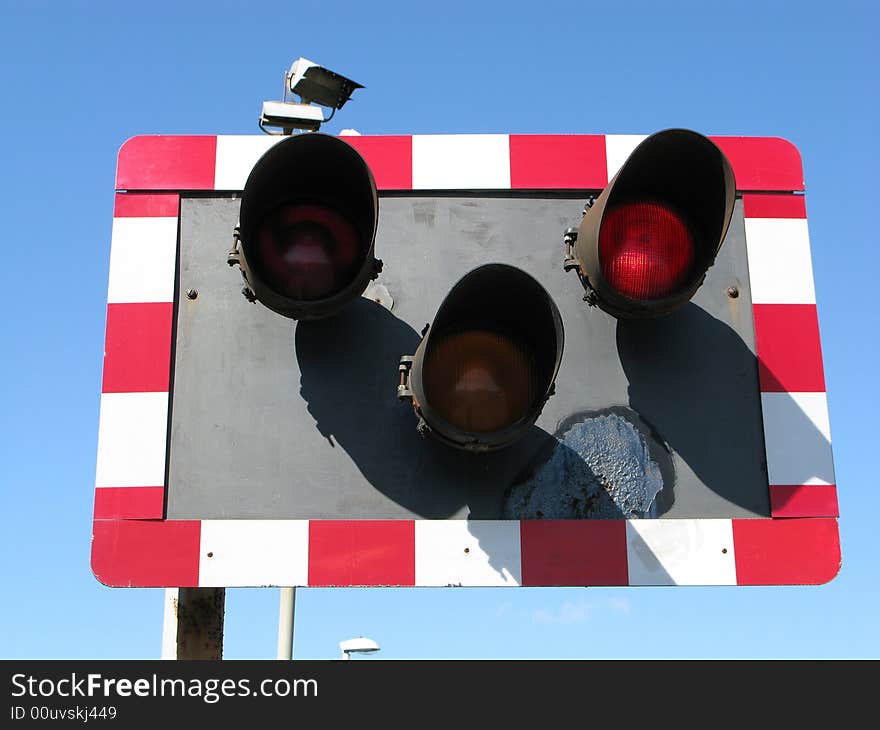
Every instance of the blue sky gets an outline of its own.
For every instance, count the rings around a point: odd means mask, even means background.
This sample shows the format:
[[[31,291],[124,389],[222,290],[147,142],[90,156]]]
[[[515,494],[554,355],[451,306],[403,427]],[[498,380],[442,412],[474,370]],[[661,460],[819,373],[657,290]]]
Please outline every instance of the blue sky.
[[[88,567],[115,159],[121,142],[137,134],[254,134],[260,102],[280,96],[283,70],[298,56],[307,56],[366,85],[325,130],[353,127],[366,134],[455,133],[646,133],[677,125],[711,134],[783,136],[796,143],[803,156],[814,269],[841,514],[842,572],[825,587],[730,588],[298,590],[295,655],[300,658],[334,658],[340,640],[363,634],[380,642],[382,658],[605,657],[878,657],[876,527],[880,501],[874,482],[877,339],[876,269],[880,262],[870,223],[876,207],[878,54],[875,36],[880,14],[874,2],[622,2],[592,6],[582,3],[296,3],[276,7],[240,2],[0,2],[3,166],[5,334],[0,370],[4,405],[1,423],[3,527],[0,567],[5,599],[0,605],[0,657],[157,657],[161,646],[162,590],[109,589],[97,584]],[[226,657],[274,657],[278,591],[253,589],[227,592]]]

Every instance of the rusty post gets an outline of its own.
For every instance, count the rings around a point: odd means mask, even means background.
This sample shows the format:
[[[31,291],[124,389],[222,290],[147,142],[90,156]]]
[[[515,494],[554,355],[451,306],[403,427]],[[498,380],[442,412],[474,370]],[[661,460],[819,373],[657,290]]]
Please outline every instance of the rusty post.
[[[166,608],[163,647],[163,658],[172,659],[222,659],[225,604],[225,588],[181,588],[166,591]]]

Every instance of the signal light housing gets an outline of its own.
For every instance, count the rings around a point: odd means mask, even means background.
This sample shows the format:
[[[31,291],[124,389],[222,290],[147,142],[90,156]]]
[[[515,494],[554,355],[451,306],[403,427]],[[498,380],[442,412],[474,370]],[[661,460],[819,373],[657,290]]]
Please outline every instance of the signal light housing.
[[[546,401],[552,394],[563,351],[564,334],[561,316],[551,297],[537,281],[524,271],[505,264],[487,264],[468,272],[450,291],[442,302],[432,325],[426,329],[414,355],[401,357],[398,396],[401,400],[410,400],[419,419],[418,430],[424,435],[432,435],[451,446],[475,452],[488,452],[508,446],[523,436],[538,418]]]
[[[243,188],[239,221],[234,233],[235,244],[229,254],[228,263],[239,265],[247,285],[243,293],[251,300],[256,299],[275,312],[294,319],[316,319],[330,316],[363,292],[367,285],[381,270],[381,261],[374,258],[375,235],[378,221],[378,199],[374,178],[367,164],[358,152],[344,141],[328,135],[308,133],[288,137],[269,149],[255,164]]]
[[[704,135],[686,129],[670,129],[651,135],[636,148],[599,196],[585,210],[583,219],[577,231],[570,229],[565,236],[568,248],[564,269],[575,269],[587,293],[584,299],[618,318],[653,317],[669,313],[689,301],[702,283],[722,244],[732,217],[736,187],[732,167],[720,149]]]

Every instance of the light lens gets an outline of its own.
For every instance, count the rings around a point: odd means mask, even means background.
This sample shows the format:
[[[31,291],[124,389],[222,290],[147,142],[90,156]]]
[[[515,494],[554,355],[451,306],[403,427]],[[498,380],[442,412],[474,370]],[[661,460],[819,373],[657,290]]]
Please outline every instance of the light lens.
[[[432,407],[450,424],[465,431],[475,433],[491,433],[511,426],[526,416],[534,404],[539,384],[533,356],[528,348],[505,336],[486,330],[475,329],[442,335],[432,343],[423,368],[425,394]]]
[[[599,237],[599,255],[603,277],[620,294],[635,300],[659,300],[676,295],[691,280],[695,264],[695,241],[684,219],[668,206],[660,202],[645,201],[620,205],[605,212]]]
[[[268,286],[276,292],[291,299],[308,301],[325,299],[339,292],[355,278],[363,258],[363,250],[356,229],[344,216],[332,208],[316,204],[291,203],[280,206],[265,218],[257,234],[257,271]]]

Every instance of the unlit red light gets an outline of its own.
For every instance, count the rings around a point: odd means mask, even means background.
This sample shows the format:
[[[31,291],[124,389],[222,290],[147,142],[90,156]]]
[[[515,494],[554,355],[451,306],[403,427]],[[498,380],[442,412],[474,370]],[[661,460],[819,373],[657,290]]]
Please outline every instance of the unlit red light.
[[[505,336],[484,330],[469,330],[437,338],[427,356],[424,367],[425,394],[441,416],[452,425],[471,433],[491,433],[509,427],[526,416],[536,397],[537,377],[532,357],[528,349]]]
[[[268,216],[260,227],[257,237],[257,250],[260,272],[268,286],[278,293],[295,300],[313,301],[328,298],[345,288],[354,279],[363,255],[359,237],[353,225],[335,209],[316,204],[288,204],[282,206]]]
[[[618,293],[635,300],[658,300],[678,294],[692,277],[695,263],[695,243],[687,224],[674,210],[660,202],[648,201],[622,204],[605,212],[599,237],[599,255],[604,278]]]

